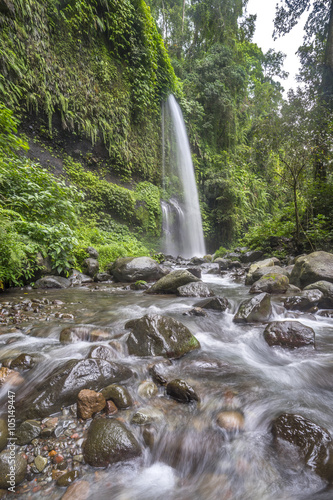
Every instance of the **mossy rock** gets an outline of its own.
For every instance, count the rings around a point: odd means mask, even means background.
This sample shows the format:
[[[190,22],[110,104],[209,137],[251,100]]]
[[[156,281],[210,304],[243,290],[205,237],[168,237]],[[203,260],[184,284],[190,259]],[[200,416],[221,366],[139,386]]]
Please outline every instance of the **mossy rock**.
[[[176,294],[179,287],[186,285],[193,282],[197,282],[201,281],[190,272],[186,270],[176,270],[171,272],[167,275],[160,279],[152,286],[148,289],[146,293],[157,294]]]
[[[27,469],[27,459],[21,454],[14,452],[13,456],[10,449],[6,449],[0,453],[0,488],[7,489],[10,487],[13,487],[23,481],[26,475]],[[11,468],[13,459],[15,462],[15,468],[14,466],[15,474],[11,475]]]

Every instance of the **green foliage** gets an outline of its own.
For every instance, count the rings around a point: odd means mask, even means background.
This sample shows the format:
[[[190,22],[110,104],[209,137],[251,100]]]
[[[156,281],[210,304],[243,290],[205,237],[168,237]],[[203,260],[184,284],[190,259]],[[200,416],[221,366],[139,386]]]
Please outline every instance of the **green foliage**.
[[[162,219],[160,201],[160,192],[158,188],[149,182],[141,182],[136,186],[135,195],[137,201],[136,206],[136,217],[140,222],[141,228],[146,232],[152,235],[158,236],[161,231],[161,221]]]
[[[217,258],[223,258],[228,252],[229,251],[225,248],[221,246],[221,247],[217,248],[219,249],[215,251],[214,256],[215,260]]]

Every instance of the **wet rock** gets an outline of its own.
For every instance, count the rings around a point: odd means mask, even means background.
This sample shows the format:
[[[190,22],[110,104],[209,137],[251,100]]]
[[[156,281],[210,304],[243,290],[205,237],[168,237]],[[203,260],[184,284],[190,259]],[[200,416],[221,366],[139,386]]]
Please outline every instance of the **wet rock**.
[[[251,280],[252,280],[252,284],[256,282],[261,279],[267,275],[274,275],[272,276],[282,275],[286,276],[286,273],[285,268],[275,265],[276,266],[263,267],[259,268],[253,272]]]
[[[194,307],[187,313],[183,313],[183,315],[189,315],[199,317],[203,317],[207,316],[207,312],[203,310],[204,309],[198,307]]]
[[[116,280],[122,282],[135,282],[140,280],[147,281],[155,281],[166,275],[169,270],[167,270],[161,266],[153,259],[149,257],[131,257],[127,258],[118,258],[111,269],[111,273]]]
[[[157,384],[163,385],[167,385],[167,380],[166,376],[168,369],[173,364],[168,360],[163,361],[165,362],[161,362],[151,365],[148,366],[149,373]]]
[[[36,256],[36,264],[38,267],[37,275],[34,277],[40,277],[43,275],[49,275],[53,273],[51,261],[50,256],[44,257],[39,251]]]
[[[253,277],[254,274],[258,269],[263,268],[271,267],[276,265],[276,260],[273,258],[269,258],[271,259],[267,259],[260,261],[256,262],[251,265],[247,274],[245,284],[247,285],[251,285],[253,284],[255,280]],[[256,279],[258,279],[261,277],[259,276],[260,277]]]
[[[45,276],[35,282],[34,288],[40,288],[44,289],[55,288],[68,288],[71,284],[71,282],[67,279],[63,277],[57,276]]]
[[[244,417],[239,411],[221,411],[217,416],[217,425],[221,428],[228,432],[236,432],[244,430],[244,426],[245,422]]]
[[[25,381],[24,380],[18,372],[10,369],[6,367],[1,367],[0,370],[0,387],[6,383],[7,385],[7,383],[13,386],[17,386],[23,383]]]
[[[146,290],[150,287],[149,286],[145,281],[137,281],[139,282],[131,283],[130,288],[132,290]]]
[[[201,282],[198,282],[194,283],[190,283],[177,288],[177,293],[179,296],[188,297],[209,297],[214,296],[214,294],[209,288],[207,284]]]
[[[131,419],[131,424],[140,425],[146,425],[163,420],[163,413],[160,411],[150,408],[143,408],[135,412]]]
[[[267,293],[262,293],[252,298],[247,300],[246,300],[241,303],[237,312],[233,319],[234,322],[238,323],[261,322],[268,320],[272,312],[270,297]]]
[[[214,260],[214,263],[218,263],[220,272],[221,271],[224,271],[229,269],[232,262],[230,259],[220,258],[218,258]]]
[[[305,311],[311,312],[317,307],[319,303],[324,297],[323,293],[319,290],[315,289],[316,290],[308,290],[301,292],[295,296],[289,297],[284,301],[284,305],[286,309],[291,310]]]
[[[109,415],[113,415],[117,413],[118,411],[118,409],[115,404],[111,400],[107,400],[106,403],[106,414]]]
[[[189,403],[193,401],[199,401],[199,398],[194,389],[185,381],[181,379],[174,379],[167,384],[166,389],[168,395],[174,399],[180,402],[185,403]]]
[[[99,256],[98,252],[95,248],[91,247],[87,247],[86,250],[86,251],[92,259],[94,259],[98,260]]]
[[[194,306],[198,308],[206,309],[210,309],[218,311],[225,311],[230,305],[227,299],[223,297],[212,297],[195,303]]]
[[[0,452],[7,446],[8,430],[8,423],[7,418],[0,418]]]
[[[333,308],[333,284],[327,281],[322,280],[311,284],[305,287],[304,291],[317,289],[318,290],[323,294],[323,298],[319,301],[318,306],[321,308]]]
[[[203,263],[207,262],[205,258],[206,257],[192,257],[190,261],[190,264],[192,264],[196,266],[197,265],[203,264]]]
[[[257,261],[263,257],[263,252],[258,250],[251,250],[253,251],[248,251],[240,255],[240,261],[243,263],[252,263],[256,261]]]
[[[48,462],[48,459],[45,457],[40,456],[42,455],[37,455],[37,456],[34,460],[34,464],[38,471],[41,472],[44,470]]]
[[[209,266],[207,270],[206,269],[207,274],[211,274],[216,275],[220,274],[220,268],[218,264],[215,265],[213,264]]]
[[[191,273],[196,277],[200,279],[201,279],[202,275],[202,272],[200,267],[190,267],[186,269],[186,270]]]
[[[333,284],[333,254],[323,251],[320,251],[299,257],[296,260],[295,265],[290,277],[290,283],[291,283],[301,288],[307,287],[306,286],[319,281],[327,281]]]
[[[290,453],[289,447],[285,446],[285,442],[292,444],[297,448],[300,457],[312,470],[325,480],[332,482],[333,478],[333,452],[332,439],[327,430],[300,415],[290,414],[282,414],[272,422],[272,432],[274,439],[274,444],[280,454]]]
[[[79,418],[86,419],[92,418],[94,414],[104,409],[106,403],[105,399],[102,394],[88,389],[84,389],[79,392],[77,402],[77,414]]]
[[[99,264],[97,260],[98,259],[95,259],[90,257],[90,258],[85,259],[82,265],[82,268],[85,274],[86,274],[92,278],[94,278],[97,274],[99,271]]]
[[[9,489],[7,488],[12,487],[22,482],[26,476],[27,468],[27,459],[21,454],[15,452],[15,450],[13,454],[11,449],[5,449],[0,454],[0,488]],[[14,474],[12,474],[13,471],[12,466],[13,460],[15,460]]]
[[[79,286],[83,284],[91,283],[94,281],[91,277],[84,274],[77,270],[73,269],[71,272],[70,276],[68,278],[71,284],[71,286]]]
[[[36,365],[36,358],[28,354],[24,353],[22,353],[17,357],[13,360],[11,362],[10,367],[14,369],[24,370],[28,370],[32,368]]]
[[[41,425],[39,421],[33,420],[26,420],[26,421],[22,423],[19,427],[16,432],[17,444],[23,446],[21,445],[29,444],[31,441],[39,436],[41,431]]]
[[[77,397],[79,393],[82,389],[91,389],[97,391],[105,387],[105,384],[117,382],[128,379],[132,374],[131,370],[119,364],[98,359],[88,359],[84,360],[70,360],[63,365],[55,369],[51,374],[38,384],[31,394],[22,401],[19,402],[20,416],[27,418],[45,417],[60,410],[64,406],[69,406],[76,403]]]
[[[103,359],[107,361],[113,361],[117,356],[118,358],[116,351],[110,347],[103,345],[98,345],[100,346],[96,346],[92,347],[90,351],[89,350],[88,358],[99,359]]]
[[[79,476],[79,472],[76,470],[71,470],[73,471],[69,471],[59,477],[56,482],[58,486],[65,487],[66,487],[72,484]]]
[[[169,273],[169,274],[160,279],[152,286],[148,289],[146,293],[163,294],[176,294],[179,287],[186,285],[193,282],[200,282],[199,278],[196,278],[193,274],[188,271],[184,270],[176,270]]]
[[[264,336],[265,341],[271,346],[277,345],[278,346],[296,348],[315,344],[315,333],[313,329],[297,321],[276,321],[269,323],[265,329]]]
[[[102,273],[97,273],[95,277],[95,281],[100,282],[109,282],[113,280],[113,276],[110,274],[106,272],[100,272]]]
[[[85,341],[93,342],[101,340],[107,340],[110,338],[111,334],[107,331],[96,328],[94,328],[83,326],[72,326],[64,329],[60,332],[59,341],[65,343],[74,343],[78,342]]]
[[[150,399],[155,396],[158,392],[158,388],[157,387],[153,382],[149,381],[143,381],[145,382],[141,383],[138,389],[138,394],[141,398],[146,399]]]
[[[249,291],[250,294],[262,293],[264,292],[274,294],[281,294],[286,292],[288,288],[289,282],[288,277],[284,275],[274,274],[266,274],[252,285],[251,289]]]
[[[106,400],[112,400],[118,409],[125,409],[130,407],[134,404],[131,396],[127,388],[121,385],[117,384],[112,384],[104,388],[100,391]]]
[[[144,317],[127,322],[124,327],[132,330],[127,340],[129,354],[139,356],[164,356],[170,358],[178,358],[191,351],[200,347],[199,342],[183,324],[172,318],[158,315],[145,315]]]
[[[86,441],[83,448],[85,461],[90,465],[96,467],[104,467],[111,464],[132,459],[141,455],[141,449],[134,435],[126,428],[124,424],[117,420],[112,419],[96,419],[91,423]]]
[[[90,486],[88,481],[81,480],[70,485],[67,489],[65,493],[61,498],[61,500],[87,500],[90,496]]]

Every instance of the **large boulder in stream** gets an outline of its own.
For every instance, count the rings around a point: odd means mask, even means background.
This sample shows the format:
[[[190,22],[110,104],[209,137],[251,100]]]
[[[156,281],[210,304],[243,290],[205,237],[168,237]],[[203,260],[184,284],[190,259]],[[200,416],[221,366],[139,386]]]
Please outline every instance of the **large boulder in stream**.
[[[274,439],[274,445],[280,455],[290,456],[291,461],[297,461],[300,459],[316,473],[321,477],[329,482],[333,482],[333,444],[332,439],[327,430],[300,415],[290,414],[282,414],[272,422],[272,432]],[[294,446],[295,454],[291,451],[290,444]]]
[[[322,280],[311,284],[305,287],[303,291],[312,290],[319,290],[323,295],[322,299],[319,300],[318,306],[322,308],[333,308],[333,283],[331,283],[327,281]]]
[[[225,298],[216,296],[217,297],[213,297],[196,302],[194,305],[195,308],[209,309],[222,312],[226,310],[226,309],[230,307],[230,305],[229,301]]]
[[[290,283],[298,287],[303,288],[315,282],[324,280],[333,283],[333,254],[322,251],[319,251],[297,258],[296,262],[290,277]]]
[[[125,380],[131,377],[132,373],[130,369],[119,364],[100,359],[74,360],[69,361],[57,368],[47,377],[38,384],[31,394],[19,402],[18,406],[20,417],[25,419],[32,418],[42,418],[56,412],[60,411],[63,406],[68,406],[76,403],[77,397],[80,391],[84,389],[89,389],[97,391],[110,384]]]
[[[15,450],[7,449],[0,453],[0,488],[3,489],[14,488],[11,492],[15,492],[15,485],[17,485],[23,481],[26,475],[27,471],[27,460],[23,454],[18,453],[17,454]],[[13,463],[14,465],[14,471],[13,468]]]
[[[251,265],[247,274],[245,284],[248,285],[252,285],[255,281],[256,280],[253,276],[256,271],[262,268],[272,267],[278,264],[279,263],[278,259],[274,258],[270,258],[260,261],[256,262]],[[256,279],[258,279],[262,276],[260,276]]]
[[[196,277],[190,272],[186,270],[176,270],[171,272],[167,275],[160,279],[152,286],[148,289],[146,293],[157,294],[176,294],[178,289],[178,288],[193,282],[197,282],[202,281]]]
[[[129,429],[121,422],[113,418],[108,419],[98,418],[91,423],[86,440],[83,447],[84,460],[90,465],[96,467],[105,467],[110,464],[131,460],[141,455],[141,448],[135,437]]]
[[[267,321],[271,315],[272,311],[271,303],[269,294],[265,293],[260,293],[260,294],[250,299],[243,301],[240,305],[236,314],[233,319],[234,322],[239,323],[260,322]]]
[[[276,274],[268,273],[260,278],[260,279],[253,284],[249,292],[249,293],[254,294],[266,292],[266,293],[277,294],[281,294],[286,292],[289,285],[289,281],[288,277],[282,274]]]
[[[317,289],[308,290],[301,292],[296,295],[287,298],[284,302],[284,306],[289,310],[295,310],[299,311],[308,312],[316,311],[319,303],[324,297],[323,293]]]
[[[200,348],[198,340],[193,336],[188,328],[178,321],[170,317],[166,317],[158,315],[145,315],[143,318],[132,320],[126,323],[124,327],[132,330],[127,340],[129,354],[139,356],[163,356],[169,358],[178,358],[191,351]]]
[[[265,341],[271,346],[278,346],[296,348],[315,344],[315,333],[313,329],[297,321],[275,321],[270,323],[265,329],[264,336]]]
[[[66,288],[70,287],[71,283],[68,279],[63,277],[57,276],[53,276],[49,275],[37,280],[35,283],[34,288],[40,288],[44,289],[55,288]]]
[[[200,282],[194,282],[178,287],[177,292],[178,295],[184,297],[210,297],[214,296],[214,294],[210,289],[206,283]]]
[[[134,282],[142,280],[147,281],[154,281],[159,279],[166,275],[169,271],[169,270],[161,266],[153,259],[149,257],[130,257],[128,258],[118,258],[113,265],[110,271],[116,281],[123,282]]]

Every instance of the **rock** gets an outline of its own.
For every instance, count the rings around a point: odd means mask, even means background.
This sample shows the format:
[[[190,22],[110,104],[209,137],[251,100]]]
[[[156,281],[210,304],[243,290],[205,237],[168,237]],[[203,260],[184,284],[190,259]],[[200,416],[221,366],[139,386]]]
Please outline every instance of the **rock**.
[[[108,331],[103,330],[96,328],[84,326],[72,326],[64,329],[60,332],[59,341],[65,343],[74,343],[78,342],[87,341],[93,342],[101,340],[106,340],[110,339],[111,335]]]
[[[152,377],[154,381],[158,384],[162,385],[166,385],[167,383],[166,373],[168,369],[172,364],[169,359],[164,361],[151,365],[148,366],[149,373]]]
[[[21,446],[29,443],[40,435],[41,429],[41,425],[39,421],[33,420],[25,420],[19,427],[16,432],[17,444]]]
[[[106,400],[112,400],[118,409],[125,409],[130,407],[134,404],[131,396],[127,388],[121,385],[117,384],[112,384],[104,388],[100,391]]]
[[[273,274],[266,274],[261,278],[253,284],[249,292],[249,293],[253,294],[267,292],[265,293],[277,294],[281,294],[286,292],[288,288],[289,283],[289,279],[285,275]]]
[[[15,369],[16,368],[20,370],[28,370],[32,368],[36,365],[36,358],[25,353],[23,353],[11,361],[10,367]]]
[[[124,424],[117,420],[113,419],[94,419],[89,428],[87,439],[83,448],[85,461],[90,465],[96,467],[105,467],[109,464],[125,461],[135,458],[141,455],[141,449],[134,435],[126,428]]]
[[[230,259],[218,258],[214,260],[214,263],[218,263],[220,271],[228,270],[229,269],[232,262]]]
[[[25,397],[19,404],[20,410],[20,416],[27,418],[33,418],[44,417],[61,410],[62,406],[69,406],[76,403],[77,397],[79,393],[82,389],[90,389],[98,391],[108,384],[128,379],[133,374],[129,369],[119,364],[99,359],[87,359],[85,360],[70,360],[61,366],[56,368],[51,374],[39,383],[29,396]]]
[[[285,275],[286,277],[286,269],[276,265],[277,266],[261,267],[254,271],[251,278],[252,284],[267,275],[275,275],[273,276],[281,275]]]
[[[333,254],[322,251],[318,251],[310,254],[302,256],[296,259],[295,265],[290,277],[290,283],[302,288],[306,287],[306,286],[319,281],[327,281],[333,284]]]
[[[131,424],[140,425],[147,425],[152,424],[152,423],[161,421],[163,418],[163,413],[160,411],[150,408],[144,408],[135,412],[131,419]]]
[[[105,399],[101,393],[88,389],[84,389],[79,392],[77,400],[77,412],[78,418],[87,419],[91,418],[96,413],[104,409],[106,403]]]
[[[132,330],[127,340],[129,354],[139,356],[162,356],[170,358],[178,358],[191,351],[200,347],[199,342],[183,324],[172,318],[158,315],[145,315],[144,317],[127,322],[124,327]]]
[[[231,268],[229,269],[238,269],[242,268],[242,264],[239,261],[235,260],[236,261],[232,261],[229,267]]]
[[[238,411],[221,411],[217,416],[217,425],[228,432],[236,432],[244,430],[244,416]]]
[[[0,452],[7,446],[8,430],[8,425],[7,416],[5,420],[5,418],[0,418]]]
[[[90,486],[88,481],[86,481],[82,480],[72,484],[69,486],[64,494],[61,498],[61,500],[87,500],[90,496]]]
[[[48,460],[46,457],[42,457],[41,455],[37,455],[37,456],[34,460],[34,464],[38,471],[41,472],[44,470],[47,464]]]
[[[195,307],[198,308],[206,309],[210,309],[218,311],[225,311],[230,305],[227,299],[222,297],[212,297],[214,298],[210,298],[203,300],[202,300],[194,304]]]
[[[150,399],[156,395],[158,394],[158,389],[156,385],[153,382],[149,381],[143,381],[145,382],[141,383],[138,389],[138,394],[141,398],[146,399]]]
[[[86,251],[89,255],[89,257],[93,259],[98,260],[99,256],[98,252],[95,248],[91,247],[87,247],[86,250]]]
[[[85,259],[82,265],[82,268],[84,272],[85,273],[89,276],[93,278],[96,276],[99,271],[99,264],[97,260],[93,258],[89,257],[90,258]]]
[[[202,264],[206,262],[206,259],[203,257],[192,257],[190,261],[190,264],[197,265],[198,265]]]
[[[300,456],[309,467],[322,478],[329,481],[333,481],[333,452],[332,439],[328,431],[300,415],[290,414],[282,414],[272,422],[272,432],[274,439],[274,444],[280,454],[282,453],[290,454],[289,448],[285,446],[284,442],[290,443],[296,447]]]
[[[43,275],[52,274],[52,266],[50,256],[44,257],[39,251],[36,256],[36,264],[38,267],[37,276],[39,276],[39,277]]]
[[[68,288],[71,284],[70,280],[67,279],[63,277],[57,276],[45,276],[35,282],[34,288],[40,288],[44,289],[55,288]]]
[[[232,260],[238,260],[241,256],[241,252],[229,252],[227,253],[226,253],[224,257]]]
[[[241,303],[237,312],[233,319],[234,322],[238,323],[259,322],[263,322],[268,320],[272,312],[270,297],[267,293],[262,293],[252,298],[247,300],[246,300]]]
[[[313,329],[297,321],[276,321],[269,323],[265,329],[264,336],[265,341],[271,346],[276,345],[284,347],[292,347],[292,348],[310,345],[314,345],[315,341],[315,333]]]
[[[322,280],[311,284],[305,287],[304,291],[317,289],[318,290],[323,294],[323,298],[319,301],[318,306],[321,308],[333,308],[333,284],[327,281]]]
[[[324,295],[320,290],[315,289],[313,290],[309,290],[301,292],[297,295],[287,298],[284,302],[284,306],[289,310],[293,310],[313,312],[313,308],[316,308],[319,302],[323,299]]]
[[[93,278],[82,273],[77,270],[73,269],[71,272],[70,276],[68,278],[71,284],[71,286],[80,286],[80,285],[89,283],[93,282]]]
[[[17,386],[24,382],[24,380],[18,372],[14,370],[12,370],[6,367],[1,367],[0,370],[0,387],[5,384],[9,384],[13,386]]]
[[[211,274],[216,275],[220,274],[220,268],[217,263],[216,265],[213,264],[209,266],[210,267],[206,269],[207,274]]]
[[[118,411],[118,409],[115,404],[111,400],[107,400],[106,403],[106,411],[107,415],[113,415],[117,413]]]
[[[200,267],[189,267],[191,268],[187,268],[186,270],[191,273],[196,277],[200,279],[201,279],[202,275],[202,272]]]
[[[27,459],[21,454],[15,452],[12,447],[11,448],[4,450],[0,453],[0,488],[8,489],[9,487],[13,487],[23,481],[26,475],[27,469]],[[15,461],[14,471],[13,469],[13,460]]]
[[[248,274],[247,272],[245,284],[247,285],[251,285],[254,283],[253,276],[254,272],[259,269],[261,268],[274,266],[276,263],[273,257],[269,259],[266,259],[252,264],[249,269]]]
[[[166,389],[167,394],[174,399],[180,402],[185,403],[189,403],[193,401],[199,401],[199,398],[194,389],[185,381],[181,379],[174,379],[167,384]]]
[[[88,358],[97,359],[103,359],[107,361],[112,361],[119,356],[116,354],[115,350],[110,347],[103,345],[98,345],[100,346],[96,346],[92,347],[90,351],[89,350]]]
[[[152,286],[148,289],[146,293],[169,294],[176,294],[178,288],[192,282],[196,282],[201,281],[191,273],[185,270],[176,270],[169,273],[169,274],[160,279]]]
[[[209,297],[214,296],[214,294],[209,288],[207,284],[201,282],[197,282],[195,283],[189,283],[185,285],[178,287],[177,292],[178,296],[189,297]]]
[[[100,282],[109,282],[113,280],[113,276],[110,274],[106,272],[101,272],[103,273],[97,273],[95,277],[95,281]]]
[[[252,263],[256,261],[257,261],[263,257],[263,252],[258,250],[253,250],[244,253],[240,255],[240,261],[243,263]]]
[[[207,316],[207,312],[203,310],[204,309],[198,307],[194,307],[187,313],[183,313],[183,315],[189,315],[199,317],[203,317]]]
[[[56,482],[57,485],[62,487],[66,487],[70,485],[79,477],[79,473],[78,470],[71,470],[73,471],[69,471],[59,477]]]
[[[167,270],[161,266],[153,259],[149,257],[131,257],[129,258],[118,258],[111,269],[111,273],[116,280],[122,282],[135,282],[140,280],[147,281],[154,281],[159,279],[166,275],[169,270]]]

